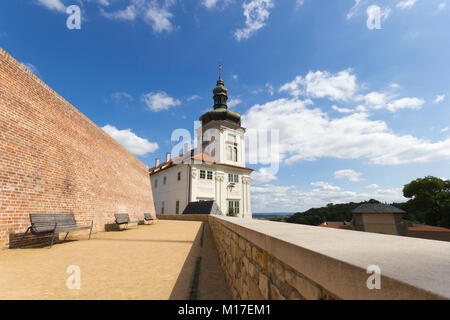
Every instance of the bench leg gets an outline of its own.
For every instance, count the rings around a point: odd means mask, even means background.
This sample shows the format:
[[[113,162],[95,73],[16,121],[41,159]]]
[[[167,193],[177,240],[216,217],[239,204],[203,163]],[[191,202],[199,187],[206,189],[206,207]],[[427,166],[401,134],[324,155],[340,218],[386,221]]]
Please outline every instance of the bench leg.
[[[51,241],[50,249],[51,248],[54,242],[55,236],[55,231],[54,229]]]
[[[92,219],[91,224],[91,226],[89,236],[89,240],[91,240],[91,237],[93,226],[94,221]]]
[[[32,226],[28,227],[26,231],[22,237],[20,242],[18,246],[18,248],[20,248],[22,244],[24,239],[28,232],[31,228],[31,227]]]

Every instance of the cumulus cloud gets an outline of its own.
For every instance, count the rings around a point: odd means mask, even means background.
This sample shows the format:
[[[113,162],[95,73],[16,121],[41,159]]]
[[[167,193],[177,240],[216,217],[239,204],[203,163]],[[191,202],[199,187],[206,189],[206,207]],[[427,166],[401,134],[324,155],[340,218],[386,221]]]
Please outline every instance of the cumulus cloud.
[[[228,104],[227,102],[229,108],[233,108],[242,103],[242,100],[238,98],[231,98],[228,102]]]
[[[124,91],[120,92],[115,92],[110,95],[110,100],[115,103],[119,104],[120,103],[126,103],[134,101],[134,100],[133,96],[126,92],[122,92]]]
[[[450,159],[450,139],[434,142],[409,135],[395,134],[384,121],[369,119],[369,115],[364,112],[358,112],[338,118],[332,118],[318,107],[311,107],[313,101],[304,101],[294,98],[289,99],[279,99],[251,107],[243,117],[243,123],[246,128],[260,130],[264,132],[270,132],[277,129],[279,133],[279,142],[277,146],[280,153],[280,160],[288,163],[292,163],[300,160],[309,161],[328,157],[340,159],[368,159],[375,164],[394,165],[410,163],[422,163]]]
[[[36,0],[38,4],[47,8],[47,9],[63,13],[66,11],[66,7],[65,6],[61,0]]]
[[[402,9],[409,9],[413,7],[415,5],[416,1],[417,0],[404,0],[406,1],[401,1],[398,3],[397,3],[396,7]]]
[[[161,91],[157,92],[152,92],[145,94],[142,95],[141,99],[151,111],[158,112],[170,109],[171,108],[177,106],[181,104],[181,101],[177,99],[171,97],[166,93],[164,91]]]
[[[438,104],[444,101],[446,97],[446,95],[437,95],[435,100],[434,101],[435,104]]]
[[[291,82],[285,84],[278,90],[281,92],[287,92],[296,98],[301,95],[305,95],[312,98],[329,98],[330,100],[347,101],[353,97],[357,88],[356,83],[356,76],[353,74],[351,69],[347,69],[336,74],[332,74],[326,71],[318,71],[314,72],[310,71],[304,78],[302,76],[298,76]]]
[[[187,98],[188,103],[189,102],[194,101],[202,98],[198,95],[193,95]]]
[[[340,170],[335,172],[334,175],[335,179],[346,179],[352,182],[358,182],[362,180],[361,178],[362,174],[351,169],[347,169],[343,170]]]
[[[325,182],[314,183],[312,190],[303,190],[295,186],[277,186],[270,184],[252,187],[252,208],[254,212],[301,212],[314,207],[321,207],[331,203],[342,203],[366,201],[372,199],[376,199],[383,202],[402,202],[406,200],[403,196],[402,188],[382,189],[378,187],[362,192],[348,191]]]
[[[143,138],[139,137],[134,133],[130,129],[120,130],[115,127],[108,124],[102,128],[102,129],[131,153],[138,156],[144,156],[157,150],[159,147],[157,143],[153,143]]]
[[[174,26],[172,22],[173,15],[170,11],[170,7],[174,4],[175,0],[165,0],[161,6],[156,0],[131,0],[129,5],[123,9],[110,12],[105,11],[102,7],[101,14],[106,17],[111,19],[128,21],[132,21],[139,17],[143,19],[146,23],[150,25],[155,33],[170,32],[174,30]]]
[[[321,181],[319,182],[312,182],[311,185],[317,187],[318,187],[322,190],[331,191],[340,191],[341,189],[340,187],[332,185],[332,184],[325,182]]]
[[[332,106],[332,109],[341,113],[363,112],[369,109],[386,109],[393,113],[405,109],[420,109],[425,102],[423,99],[412,97],[406,97],[397,99],[395,95],[388,95],[384,93],[374,91],[367,94],[361,94],[362,86],[357,85],[357,78],[352,69],[349,69],[333,74],[327,71],[318,71],[314,72],[310,71],[305,77],[301,76],[297,76],[294,80],[285,84],[280,87],[279,92],[286,92],[296,98],[302,96],[313,99],[321,98],[325,98],[332,101],[362,103],[356,109],[346,108],[341,108],[337,106]]]
[[[260,170],[252,172],[251,177],[252,181],[252,185],[264,184],[272,181],[277,180],[277,177],[274,175],[268,172],[269,171],[265,168],[261,168]]]
[[[236,30],[234,36],[238,41],[245,40],[249,38],[256,32],[262,28],[266,25],[266,21],[270,15],[269,9],[273,8],[274,4],[272,0],[252,0],[243,4],[243,13],[246,19],[245,23],[247,27],[240,29]]]

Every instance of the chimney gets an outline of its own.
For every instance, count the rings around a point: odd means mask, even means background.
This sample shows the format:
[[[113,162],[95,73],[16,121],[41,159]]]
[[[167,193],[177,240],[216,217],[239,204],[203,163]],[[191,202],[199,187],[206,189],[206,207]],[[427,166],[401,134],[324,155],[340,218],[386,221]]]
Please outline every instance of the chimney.
[[[190,144],[186,143],[184,145],[184,154],[188,153],[189,149],[188,151],[189,147],[189,145]]]
[[[160,162],[160,159],[158,158],[156,158],[155,163],[155,167],[159,166]]]
[[[166,154],[166,162],[169,162],[171,158],[171,154],[172,153],[168,152]]]

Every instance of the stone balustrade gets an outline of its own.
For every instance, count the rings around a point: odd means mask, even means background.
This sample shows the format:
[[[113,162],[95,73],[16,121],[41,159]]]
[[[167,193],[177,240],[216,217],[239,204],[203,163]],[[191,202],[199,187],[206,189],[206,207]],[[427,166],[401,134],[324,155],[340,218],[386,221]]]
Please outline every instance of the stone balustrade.
[[[450,299],[450,243],[446,242],[344,230],[340,230],[266,221],[210,216],[209,223],[212,229],[222,266],[235,299]],[[380,270],[380,289],[369,289],[367,282],[372,283],[373,274],[368,272],[368,266],[374,266]]]

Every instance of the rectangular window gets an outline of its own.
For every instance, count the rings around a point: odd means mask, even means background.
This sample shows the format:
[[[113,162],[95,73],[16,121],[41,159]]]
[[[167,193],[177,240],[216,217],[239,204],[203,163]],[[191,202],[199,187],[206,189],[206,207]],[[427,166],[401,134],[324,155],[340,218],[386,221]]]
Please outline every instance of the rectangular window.
[[[164,214],[165,212],[164,213],[165,209],[165,203],[163,200],[161,210],[161,214]]]
[[[233,183],[234,182],[234,178],[233,174],[230,174],[229,173],[228,178],[229,183]]]
[[[178,172],[177,176],[177,180],[180,181],[181,179],[181,172]]]
[[[239,183],[239,175],[234,175],[234,181],[235,183]]]
[[[213,172],[212,171],[208,171],[207,174],[207,179],[209,180],[213,180]]]
[[[179,214],[180,201],[176,201],[176,214]]]
[[[167,178],[165,175],[163,179],[163,184],[166,185],[167,179]]]
[[[154,185],[156,189],[158,186],[158,180],[156,179]]]
[[[235,201],[234,204],[234,210],[235,214],[239,214],[240,212],[240,203],[239,201]]]
[[[200,170],[200,179],[205,179],[206,177],[206,171],[204,170]]]
[[[228,201],[228,214],[234,216],[236,216],[240,214],[240,201]]]

